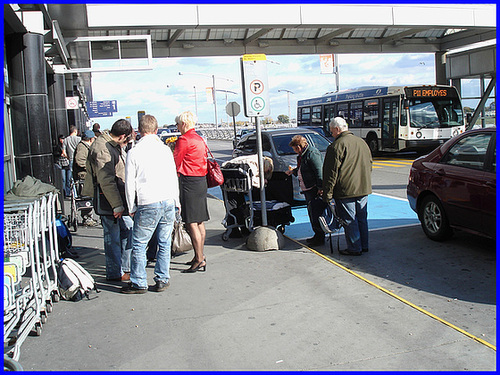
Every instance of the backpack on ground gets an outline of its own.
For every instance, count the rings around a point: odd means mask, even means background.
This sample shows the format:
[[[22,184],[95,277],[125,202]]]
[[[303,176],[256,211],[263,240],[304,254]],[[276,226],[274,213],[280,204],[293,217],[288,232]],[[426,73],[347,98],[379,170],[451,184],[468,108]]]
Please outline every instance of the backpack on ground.
[[[57,232],[57,237],[59,252],[60,257],[64,258],[68,257],[75,258],[79,257],[77,253],[73,250],[72,245],[72,236],[70,231],[62,217],[58,216],[55,221]]]
[[[67,258],[61,260],[58,264],[58,286],[61,297],[66,300],[77,301],[81,300],[84,296],[90,299],[89,295],[92,290],[95,290],[97,294],[99,291],[92,276],[78,263],[72,259]]]

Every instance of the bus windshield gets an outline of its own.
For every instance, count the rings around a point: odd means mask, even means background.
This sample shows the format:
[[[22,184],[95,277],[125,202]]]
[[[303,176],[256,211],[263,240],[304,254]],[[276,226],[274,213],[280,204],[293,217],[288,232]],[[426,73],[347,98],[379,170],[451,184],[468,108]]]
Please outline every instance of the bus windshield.
[[[447,128],[455,126],[459,126],[463,124],[463,115],[460,101],[456,98],[443,99],[429,98],[420,98],[418,99],[410,99],[409,103],[410,123],[410,127],[423,128]]]

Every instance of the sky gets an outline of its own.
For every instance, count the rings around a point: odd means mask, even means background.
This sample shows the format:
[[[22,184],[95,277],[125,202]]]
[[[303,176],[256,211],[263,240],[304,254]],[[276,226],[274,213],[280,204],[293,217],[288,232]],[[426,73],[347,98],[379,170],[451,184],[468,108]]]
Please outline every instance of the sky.
[[[130,117],[133,127],[137,129],[137,111],[143,111],[156,117],[160,126],[174,124],[175,116],[188,109],[195,114],[195,85],[197,93],[197,111],[199,123],[215,123],[214,104],[207,100],[206,88],[212,86],[212,75],[216,76],[216,88],[237,93],[217,92],[217,116],[219,124],[228,122],[232,127],[232,118],[227,116],[225,108],[227,102],[235,101],[241,106],[241,113],[236,117],[236,121],[249,121],[244,115],[242,96],[240,56],[232,57],[164,58],[153,60],[154,69],[143,71],[108,72],[92,73],[93,101],[117,100],[118,112],[112,117],[93,118],[91,122],[98,122],[102,129],[110,129],[113,123],[120,118]],[[337,55],[339,68],[339,88],[342,90],[365,86],[405,85],[414,84],[435,84],[434,54],[345,54]],[[275,121],[279,115],[289,115],[288,103],[289,101],[291,118],[295,120],[298,100],[321,96],[336,89],[335,74],[321,74],[319,55],[267,55],[267,70],[269,90],[270,116]],[[277,90],[287,90],[293,93],[281,92]]]

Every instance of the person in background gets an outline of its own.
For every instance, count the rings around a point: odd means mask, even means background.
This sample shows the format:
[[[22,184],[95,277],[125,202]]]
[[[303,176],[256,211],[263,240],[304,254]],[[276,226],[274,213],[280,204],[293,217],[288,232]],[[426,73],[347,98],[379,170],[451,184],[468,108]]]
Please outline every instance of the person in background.
[[[122,289],[122,293],[129,294],[144,294],[148,289],[146,268],[147,264],[146,248],[153,235],[157,233],[158,249],[156,256],[154,292],[163,292],[170,284],[170,276],[169,271],[170,263],[172,232],[176,211],[180,208],[179,197],[179,188],[175,164],[172,152],[159,138],[156,134],[158,126],[156,118],[147,114],[142,116],[139,122],[140,141],[128,152],[126,164],[126,176],[125,180],[127,200],[131,215],[134,219],[131,265],[130,284]]]
[[[69,161],[63,149],[64,136],[62,134],[58,136],[57,143],[54,148],[53,153],[56,169],[60,171],[62,182],[62,191],[63,197],[68,197],[71,195],[71,191],[70,186],[68,188],[66,181],[71,179],[71,171],[69,167]]]
[[[343,255],[359,255],[369,250],[367,212],[368,195],[372,192],[371,178],[372,164],[372,158],[370,150],[365,141],[349,131],[346,121],[341,117],[336,117],[330,123],[330,131],[335,140],[327,149],[323,166],[323,201],[328,204],[334,198],[338,217],[345,222],[343,224],[347,246],[347,250],[338,250]]]
[[[130,257],[132,249],[132,234],[133,220],[128,216],[124,215],[126,202],[120,191],[125,191],[125,161],[126,155],[123,149],[128,142],[132,132],[132,128],[129,122],[124,119],[120,119],[113,124],[110,131],[106,131],[94,141],[90,148],[86,166],[87,173],[82,194],[86,196],[94,196],[94,183],[98,184],[113,210],[113,216],[101,215],[104,237],[104,246],[106,261],[106,280],[111,281],[130,281]]]
[[[206,236],[206,232],[204,222],[209,220],[209,216],[207,200],[207,182],[206,178],[207,170],[207,146],[203,138],[196,133],[195,126],[197,119],[192,112],[186,111],[177,116],[175,120],[179,131],[181,135],[176,142],[174,153],[174,157],[179,178],[181,210],[181,215],[193,244],[195,255],[192,261],[188,262],[191,267],[182,271],[188,273],[206,270],[206,258],[204,255],[204,245]]]
[[[327,206],[322,200],[323,172],[323,162],[321,152],[316,148],[309,144],[306,138],[301,135],[294,136],[289,144],[297,155],[297,167],[284,172],[288,175],[293,174],[298,177],[300,189],[305,196],[309,218],[314,234],[312,238],[307,239],[307,245],[315,246],[324,244],[324,233],[319,223],[319,217]]]
[[[73,178],[76,184],[77,191],[77,195],[81,197],[81,190],[87,174],[86,169],[86,164],[89,152],[90,147],[95,139],[95,133],[91,130],[86,130],[82,135],[82,139],[77,146],[74,154],[73,173]],[[86,226],[95,226],[98,224],[92,217],[92,208],[83,208],[81,212],[83,220],[83,224]]]
[[[92,130],[94,133],[96,138],[102,134],[102,132],[100,130],[100,124],[98,123],[94,123],[93,126]]]
[[[260,201],[260,177],[257,154],[240,156],[225,162],[221,165],[221,169],[233,169],[243,165],[247,165],[251,174],[252,192],[253,196],[259,196]],[[227,203],[226,210],[232,215],[228,215],[226,225],[230,226],[235,224],[235,216],[239,225],[242,225],[246,216],[247,207],[245,199],[245,193],[227,191]],[[272,174],[274,169],[273,160],[269,157],[263,156],[263,163],[265,185],[272,178]],[[238,228],[232,228],[232,229],[229,235],[230,238],[240,238],[244,234],[250,233],[246,227]]]
[[[69,161],[70,177],[69,179],[66,179],[66,183],[67,191],[71,192],[71,180],[73,168],[74,156],[75,151],[78,144],[79,144],[82,138],[77,135],[78,131],[75,125],[71,125],[69,130],[70,132],[69,136],[64,139],[63,146],[63,150]]]

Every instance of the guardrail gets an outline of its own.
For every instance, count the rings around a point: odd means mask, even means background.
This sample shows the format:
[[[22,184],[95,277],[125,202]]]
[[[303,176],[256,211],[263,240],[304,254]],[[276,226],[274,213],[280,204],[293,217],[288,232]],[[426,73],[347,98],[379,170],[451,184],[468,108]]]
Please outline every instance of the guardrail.
[[[234,140],[234,128],[226,126],[220,127],[207,127],[199,126],[195,129],[199,132],[206,138],[212,140]],[[296,124],[282,124],[278,125],[267,125],[262,129],[276,129],[296,127]],[[240,130],[245,129],[253,129],[256,127],[236,127],[236,133],[238,134]]]

